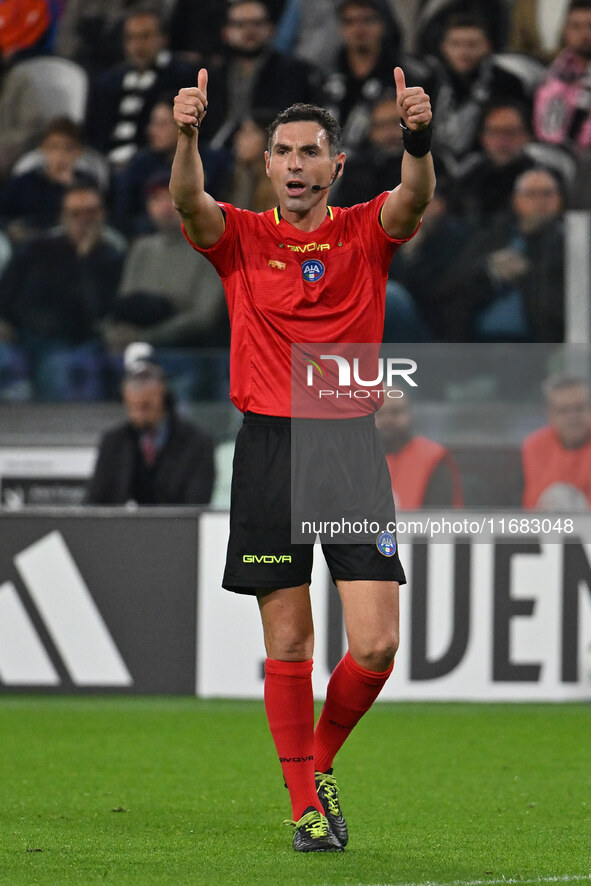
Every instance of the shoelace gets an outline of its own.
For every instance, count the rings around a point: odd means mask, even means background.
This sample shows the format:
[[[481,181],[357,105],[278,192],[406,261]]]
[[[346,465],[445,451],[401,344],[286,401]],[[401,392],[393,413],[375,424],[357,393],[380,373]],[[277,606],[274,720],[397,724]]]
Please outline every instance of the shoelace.
[[[340,810],[338,802],[338,790],[335,777],[329,774],[323,774],[323,775],[318,784],[318,789],[323,788],[331,815],[337,816],[340,814]]]
[[[322,837],[328,835],[328,822],[326,818],[318,812],[314,810],[307,813],[298,821],[290,820],[285,820],[284,824],[293,826],[295,828],[304,827],[309,834],[314,838]]]

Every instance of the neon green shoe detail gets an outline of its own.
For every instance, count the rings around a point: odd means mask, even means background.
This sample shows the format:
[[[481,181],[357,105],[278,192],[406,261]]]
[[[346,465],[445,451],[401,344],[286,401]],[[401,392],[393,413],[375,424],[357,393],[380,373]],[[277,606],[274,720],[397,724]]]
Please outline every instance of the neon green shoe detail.
[[[342,847],[344,848],[348,841],[348,828],[340,806],[338,788],[336,780],[332,773],[315,772],[315,776],[317,792],[331,829]]]
[[[312,852],[316,851],[329,852],[342,852],[343,848],[332,831],[326,817],[315,809],[310,809],[298,821],[288,820],[283,822],[292,826],[294,830],[293,839],[293,847],[296,852]]]

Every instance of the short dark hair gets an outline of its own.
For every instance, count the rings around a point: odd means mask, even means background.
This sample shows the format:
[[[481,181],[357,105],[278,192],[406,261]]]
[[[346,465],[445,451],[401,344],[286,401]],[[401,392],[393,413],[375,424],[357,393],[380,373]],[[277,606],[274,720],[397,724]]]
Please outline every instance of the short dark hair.
[[[41,139],[41,144],[50,136],[56,134],[68,137],[73,141],[80,145],[83,143],[82,130],[81,126],[75,122],[70,118],[66,116],[60,116],[52,119],[48,122],[43,131]]]
[[[445,38],[450,30],[458,28],[475,28],[481,30],[485,35],[488,40],[492,42],[490,29],[485,20],[476,14],[464,13],[453,13],[444,19],[441,39]]]
[[[296,103],[279,113],[267,129],[269,137],[268,141],[269,153],[271,149],[271,142],[276,129],[281,125],[293,122],[306,121],[315,121],[326,131],[329,145],[330,156],[334,157],[342,150],[341,129],[336,119],[327,111],[319,106],[312,104]]]
[[[337,11],[340,17],[342,16],[345,10],[351,6],[358,6],[370,9],[385,21],[386,19],[386,12],[384,7],[380,0],[340,0],[337,6]]]
[[[571,0],[567,11],[567,15],[571,12],[579,9],[584,10],[591,11],[591,0]]]

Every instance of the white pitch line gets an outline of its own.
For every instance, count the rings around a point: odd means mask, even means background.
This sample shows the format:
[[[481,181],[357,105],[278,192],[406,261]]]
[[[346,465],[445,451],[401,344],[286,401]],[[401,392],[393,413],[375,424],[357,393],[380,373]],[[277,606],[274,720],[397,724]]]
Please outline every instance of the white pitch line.
[[[538,884],[573,883],[591,882],[591,874],[588,875],[573,875],[538,877],[534,879],[496,878],[490,878],[474,880],[459,880],[443,882],[433,881],[427,881],[420,883],[403,882],[386,884],[358,884],[358,886],[510,886],[515,883],[515,886],[538,886]]]

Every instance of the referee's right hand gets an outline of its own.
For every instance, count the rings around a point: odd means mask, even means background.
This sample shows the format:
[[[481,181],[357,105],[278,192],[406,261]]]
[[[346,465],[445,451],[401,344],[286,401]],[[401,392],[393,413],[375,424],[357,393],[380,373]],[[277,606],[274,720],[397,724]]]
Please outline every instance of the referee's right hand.
[[[175,122],[181,131],[186,135],[194,135],[199,129],[202,121],[207,111],[207,93],[208,73],[205,68],[201,68],[198,73],[198,81],[197,86],[189,87],[180,89],[174,100],[173,114]]]

